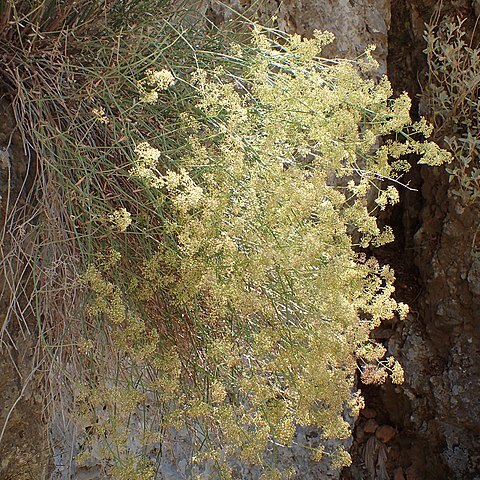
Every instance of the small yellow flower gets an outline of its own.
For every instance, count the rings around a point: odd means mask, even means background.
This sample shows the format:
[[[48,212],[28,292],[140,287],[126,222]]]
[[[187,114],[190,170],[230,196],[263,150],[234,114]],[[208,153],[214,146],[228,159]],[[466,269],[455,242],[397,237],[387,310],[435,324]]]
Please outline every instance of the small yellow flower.
[[[91,112],[95,119],[101,123],[105,124],[105,125],[109,123],[109,119],[107,116],[103,107],[98,107],[100,108],[92,108]]]
[[[80,353],[86,355],[92,351],[94,347],[93,342],[91,339],[82,338],[77,342],[77,347]]]
[[[398,361],[395,361],[395,362],[392,368],[391,374],[392,382],[395,384],[402,384],[404,381],[404,371],[402,367]]]
[[[112,223],[117,228],[119,232],[125,232],[132,222],[131,218],[131,214],[125,208],[121,208],[116,210],[111,214],[109,215],[109,219]]]
[[[142,142],[136,146],[135,151],[137,158],[133,160],[133,165],[129,172],[131,176],[140,179],[146,186],[154,188],[161,188],[163,181],[156,169],[156,166],[161,154],[159,150],[153,147],[147,142]]]
[[[405,320],[409,312],[409,307],[407,304],[400,302],[398,304],[398,310],[399,316],[401,320]]]
[[[323,459],[325,451],[324,446],[321,445],[316,448],[313,451],[311,455],[311,459],[316,462],[319,462]]]
[[[140,101],[142,103],[147,103],[152,104],[157,102],[159,97],[159,92],[168,89],[175,81],[173,74],[166,69],[158,70],[151,69],[146,72],[146,76],[140,81],[137,84],[138,89],[141,94]]]

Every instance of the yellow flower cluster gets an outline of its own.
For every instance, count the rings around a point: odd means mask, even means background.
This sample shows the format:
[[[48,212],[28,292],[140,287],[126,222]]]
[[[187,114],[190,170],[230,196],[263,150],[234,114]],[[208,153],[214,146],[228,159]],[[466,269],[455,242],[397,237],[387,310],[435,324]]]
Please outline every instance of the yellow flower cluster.
[[[114,324],[121,324],[126,318],[127,312],[118,287],[112,283],[104,279],[101,272],[94,266],[90,265],[81,279],[90,289],[94,296],[89,305],[89,313],[93,316],[100,314],[104,314],[108,320]]]
[[[402,382],[403,370],[395,360],[382,360],[387,349],[369,339],[370,331],[383,320],[406,315],[409,307],[394,300],[394,272],[373,259],[359,258],[354,248],[380,245],[394,239],[391,228],[380,229],[373,212],[399,201],[398,190],[391,184],[409,165],[400,157],[413,152],[424,155],[424,161],[435,164],[444,159],[439,148],[415,138],[429,130],[424,121],[412,126],[409,117],[410,101],[405,95],[391,101],[392,90],[386,78],[376,83],[364,78],[363,70],[373,62],[369,51],[362,66],[348,61],[324,62],[317,56],[330,36],[318,33],[311,41],[294,36],[278,45],[256,29],[251,45],[236,45],[235,54],[241,57],[234,74],[225,68],[191,73],[188,102],[166,104],[169,118],[159,119],[168,131],[161,151],[145,141],[136,145],[131,166],[118,177],[129,198],[125,205],[135,204],[135,231],[130,230],[131,214],[121,207],[108,216],[115,228],[105,232],[105,252],[117,252],[114,260],[90,266],[82,279],[91,292],[90,314],[109,319],[108,335],[122,359],[120,381],[108,395],[102,387],[91,399],[123,417],[140,409],[142,396],[129,395],[133,384],[153,398],[161,411],[157,425],[142,432],[144,441],[161,438],[162,431],[189,426],[201,436],[195,462],[213,461],[228,479],[233,474],[227,460],[232,457],[260,466],[269,447],[292,445],[297,424],[318,427],[322,438],[346,439],[351,431],[343,416],[347,407],[356,415],[362,407],[362,396],[354,389],[357,362],[361,362],[363,383],[383,383],[390,373],[393,382]],[[175,78],[168,70],[151,71],[137,84],[142,103],[156,102],[160,92],[172,86]],[[127,444],[129,431],[116,423],[114,416],[102,424],[104,442]],[[351,462],[347,452],[313,450],[312,459],[328,458],[336,469]],[[388,141],[379,147],[378,135],[392,135],[405,130],[406,142]],[[115,473],[117,478],[142,470],[138,464],[122,460],[125,468]],[[265,469],[262,478],[278,478],[276,469]],[[126,446],[121,454],[129,458]]]
[[[105,125],[109,124],[110,121],[103,107],[99,107],[97,108],[93,108],[91,112],[94,118],[99,122]]]
[[[404,372],[403,368],[399,362],[395,361],[394,365],[392,367],[391,374],[392,382],[395,384],[402,384],[404,381]]]
[[[136,146],[135,151],[137,155],[133,162],[133,165],[129,172],[131,176],[137,178],[143,182],[147,187],[159,188],[164,184],[157,169],[157,163],[160,157],[161,153],[159,150],[153,147],[147,142],[142,142]]]
[[[109,219],[112,224],[116,227],[119,232],[125,232],[130,225],[132,221],[130,212],[128,212],[126,208],[121,208],[116,210],[111,214],[109,215]]]
[[[390,185],[385,190],[381,191],[375,201],[379,206],[381,210],[385,210],[385,209],[388,204],[393,205],[399,202],[399,197],[398,190],[394,187]]]
[[[171,195],[171,199],[179,210],[185,213],[199,203],[203,195],[203,189],[199,186],[195,184],[186,169],[181,168],[179,172],[169,170],[162,178],[166,189]]]
[[[146,73],[145,77],[136,84],[141,96],[139,102],[146,103],[150,103],[152,104],[157,102],[159,97],[159,92],[166,90],[175,83],[175,79],[172,73],[168,69],[156,70],[150,69]]]

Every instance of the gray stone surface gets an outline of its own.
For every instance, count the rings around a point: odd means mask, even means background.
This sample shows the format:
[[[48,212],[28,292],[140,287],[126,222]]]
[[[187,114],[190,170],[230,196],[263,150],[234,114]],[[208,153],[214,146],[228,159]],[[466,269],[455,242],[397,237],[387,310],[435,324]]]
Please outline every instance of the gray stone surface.
[[[380,65],[379,73],[386,74],[386,62],[388,51],[388,32],[391,20],[390,11],[390,0],[292,0],[282,1],[268,0],[257,2],[253,0],[224,2],[231,5],[232,11],[216,0],[205,0],[202,9],[214,23],[220,24],[236,16],[234,10],[238,11],[265,24],[273,24],[283,31],[291,33],[297,33],[303,36],[310,37],[315,30],[329,31],[335,34],[336,39],[332,45],[324,50],[327,56],[337,56],[349,58],[355,58],[363,53],[366,47],[372,44],[377,46],[374,56]]]

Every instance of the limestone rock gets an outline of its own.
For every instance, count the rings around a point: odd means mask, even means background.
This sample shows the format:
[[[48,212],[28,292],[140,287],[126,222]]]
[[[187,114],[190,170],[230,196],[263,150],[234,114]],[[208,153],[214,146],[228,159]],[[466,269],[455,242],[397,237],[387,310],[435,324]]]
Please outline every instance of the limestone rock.
[[[231,0],[221,3],[217,0],[202,0],[202,9],[216,25],[225,22],[236,16],[235,11],[246,14],[249,18],[253,18],[264,24],[271,25],[274,18],[276,26],[281,30],[290,33],[297,33],[303,36],[311,37],[315,30],[334,32],[336,38],[333,44],[324,50],[327,56],[338,56],[350,58],[356,58],[364,52],[366,47],[372,44],[376,46],[373,56],[379,63],[379,74],[384,75],[386,71],[388,32],[391,20],[390,9],[390,0],[301,0],[281,2],[273,1],[257,2],[253,0],[240,1]]]
[[[403,470],[400,466],[399,468],[395,469],[394,473],[393,480],[405,480],[405,478]]]
[[[376,438],[384,443],[386,443],[390,441],[394,438],[395,438],[397,432],[396,431],[392,426],[386,425],[382,425],[376,429],[375,434]]]
[[[364,418],[369,419],[374,418],[377,416],[377,412],[376,410],[372,408],[366,407],[361,412],[361,414]]]
[[[369,419],[365,424],[364,429],[365,433],[369,433],[371,434],[375,433],[378,427],[378,424],[376,420],[374,419]]]

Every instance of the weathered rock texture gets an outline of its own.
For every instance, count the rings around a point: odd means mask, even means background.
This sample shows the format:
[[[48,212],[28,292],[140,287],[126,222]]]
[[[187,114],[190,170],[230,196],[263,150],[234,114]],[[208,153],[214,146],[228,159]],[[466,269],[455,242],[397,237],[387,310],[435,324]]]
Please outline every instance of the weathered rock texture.
[[[370,400],[378,404],[384,420],[396,426],[399,432],[386,461],[391,476],[395,470],[397,478],[434,479],[480,479],[480,403],[478,399],[480,388],[480,322],[479,205],[465,203],[452,193],[454,185],[449,183],[445,168],[415,168],[410,179],[420,192],[403,192],[402,209],[397,218],[398,250],[391,260],[404,284],[398,286],[399,296],[413,293],[412,298],[401,298],[411,302],[412,313],[404,324],[396,324],[387,335],[379,334],[394,355],[400,359],[405,369],[406,383],[399,387],[386,386],[368,391]],[[425,80],[426,59],[422,52],[424,26],[437,10],[439,22],[445,22],[458,16],[465,19],[464,27],[472,33],[478,12],[478,2],[454,1],[412,0],[392,3],[392,26],[389,36],[388,74],[397,92],[407,90],[414,99],[414,116],[425,109],[417,100]]]
[[[232,11],[215,0],[205,0],[202,9],[214,23],[221,24],[236,16],[235,11],[243,13],[246,17],[256,19],[267,25],[273,25],[286,32],[299,34],[310,38],[315,30],[329,31],[335,34],[336,38],[333,44],[323,50],[327,56],[335,56],[349,58],[354,58],[362,54],[367,46],[374,44],[377,48],[374,55],[380,64],[380,73],[386,73],[386,67],[388,31],[390,24],[390,0],[267,0],[258,2],[253,0],[233,0],[227,3],[231,5]]]
[[[419,271],[423,289],[419,302],[419,317],[410,326],[401,350],[412,373],[410,377],[414,403],[419,401],[432,418],[430,427],[424,414],[417,414],[415,420],[423,431],[435,430],[440,434],[442,458],[451,470],[455,478],[480,478],[480,403],[478,399],[480,388],[480,364],[479,360],[480,344],[480,276],[479,261],[480,245],[477,233],[480,227],[478,205],[465,205],[460,198],[452,193],[453,187],[448,181],[446,173],[442,168],[434,172],[422,170],[422,195],[425,200],[420,219],[420,226],[414,237],[414,258]],[[465,27],[472,30],[475,16],[468,2],[445,2],[444,9],[441,13],[440,22],[457,15],[467,19]],[[413,36],[418,46],[422,44],[418,36],[418,23],[429,20],[431,4],[426,3],[423,8],[410,6]]]

